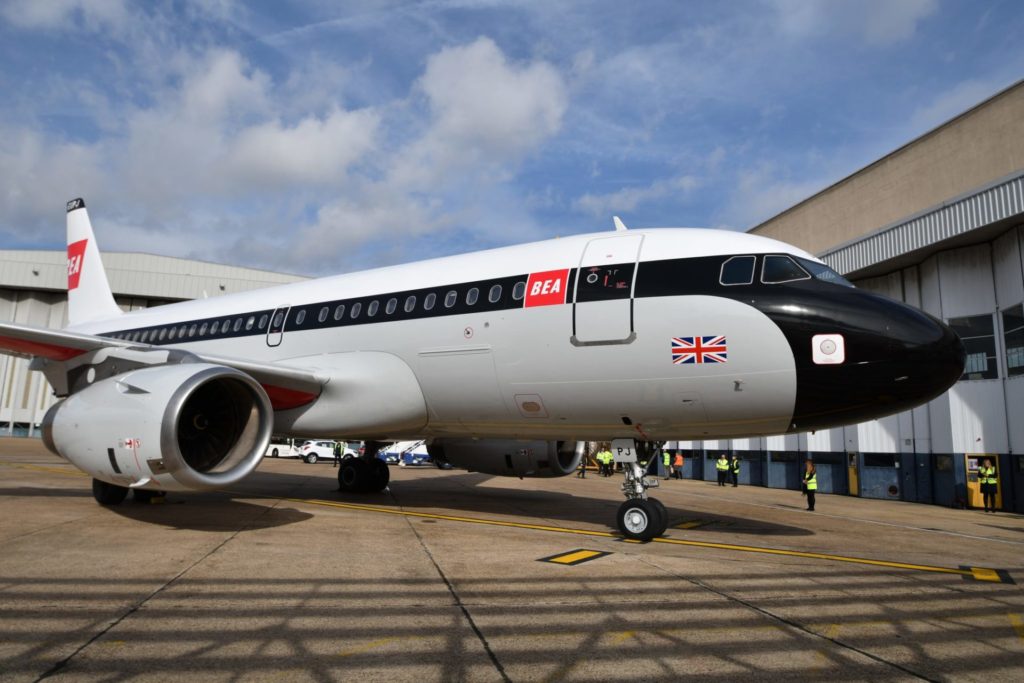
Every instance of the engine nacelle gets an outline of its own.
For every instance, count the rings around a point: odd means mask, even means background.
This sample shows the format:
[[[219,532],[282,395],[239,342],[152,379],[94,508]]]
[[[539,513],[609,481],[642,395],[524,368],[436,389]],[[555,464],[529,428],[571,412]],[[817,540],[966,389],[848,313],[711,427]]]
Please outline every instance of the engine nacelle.
[[[235,369],[203,363],[147,367],[96,382],[53,406],[43,419],[42,436],[47,448],[97,479],[121,486],[159,490],[199,490],[220,488],[234,484],[252,472],[262,459],[273,430],[273,410],[263,387],[251,377]]]
[[[448,464],[471,471],[500,476],[533,477],[556,477],[565,476],[575,471],[584,453],[584,442],[564,441],[471,440],[453,439],[438,439],[428,445],[428,452],[435,462]]]

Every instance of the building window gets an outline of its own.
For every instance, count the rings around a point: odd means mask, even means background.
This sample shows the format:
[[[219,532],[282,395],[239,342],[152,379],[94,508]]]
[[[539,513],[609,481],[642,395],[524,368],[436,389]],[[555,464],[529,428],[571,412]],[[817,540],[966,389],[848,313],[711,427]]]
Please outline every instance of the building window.
[[[964,372],[960,379],[967,380],[996,379],[998,375],[996,360],[995,341],[993,326],[993,318],[991,314],[949,319],[949,325],[961,339],[965,347],[966,357]]]
[[[1008,376],[1024,375],[1024,306],[1018,305],[1002,312],[1004,340]]]
[[[893,454],[877,453],[864,453],[864,465],[867,467],[877,467],[896,468],[896,456]]]

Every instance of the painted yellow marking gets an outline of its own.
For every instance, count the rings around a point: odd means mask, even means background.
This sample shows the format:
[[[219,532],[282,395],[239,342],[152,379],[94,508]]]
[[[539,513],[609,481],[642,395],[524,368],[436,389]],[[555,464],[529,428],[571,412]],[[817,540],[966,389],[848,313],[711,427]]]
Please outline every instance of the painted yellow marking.
[[[696,519],[692,520],[688,520],[674,526],[674,528],[681,529],[691,529],[700,527],[709,524],[710,522],[700,519]]]
[[[609,552],[584,549],[577,550],[541,559],[540,561],[555,563],[566,565],[575,565],[609,555]]]
[[[840,624],[833,623],[828,625],[823,632],[823,636],[831,640],[833,640],[838,637],[838,635],[840,628]]]
[[[338,653],[338,656],[343,657],[348,657],[375,649],[399,640],[397,637],[388,637],[386,638],[377,639],[355,647],[344,650]]]
[[[1007,616],[1019,639],[1024,640],[1024,621],[1019,614],[1013,613],[1008,613]]]
[[[703,541],[658,537],[650,542],[692,547],[802,558],[924,572],[957,575],[974,578],[974,570],[983,568],[956,568],[889,561],[814,552]],[[618,533],[604,531],[561,527],[449,515],[407,511],[363,504],[348,503],[311,499],[282,498],[281,500],[295,503],[320,505],[330,507],[410,517],[432,519],[512,528],[553,532],[603,538],[622,539]],[[235,494],[253,498],[267,497],[236,491]]]
[[[970,569],[974,579],[981,581],[998,582],[1002,582],[1002,580],[998,573],[993,569],[977,567],[971,567]]]
[[[627,640],[634,638],[637,632],[630,630],[627,631],[615,632],[611,633],[611,639],[613,643],[621,643]]]

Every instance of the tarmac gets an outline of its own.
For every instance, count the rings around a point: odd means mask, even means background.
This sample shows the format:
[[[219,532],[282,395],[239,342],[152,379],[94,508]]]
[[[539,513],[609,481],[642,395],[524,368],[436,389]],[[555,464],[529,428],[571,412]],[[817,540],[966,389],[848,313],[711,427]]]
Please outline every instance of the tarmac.
[[[89,478],[30,439],[0,439],[0,681],[361,681],[826,680],[1021,681],[1024,674],[1024,516],[819,494],[816,512],[807,512],[800,492],[744,486],[723,488],[703,481],[665,481],[652,493],[668,507],[671,520],[666,536],[647,544],[624,542],[614,528],[622,476],[517,480],[425,467],[393,467],[389,491],[371,495],[340,494],[331,464],[265,458],[256,473],[229,492],[169,494],[164,502],[103,508],[93,500]]]

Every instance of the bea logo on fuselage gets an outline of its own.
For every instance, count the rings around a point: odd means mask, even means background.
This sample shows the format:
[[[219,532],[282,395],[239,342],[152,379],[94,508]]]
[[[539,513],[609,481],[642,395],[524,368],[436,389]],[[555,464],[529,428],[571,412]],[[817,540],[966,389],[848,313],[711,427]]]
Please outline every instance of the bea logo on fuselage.
[[[82,262],[88,240],[81,240],[68,245],[67,250],[68,286],[68,291],[73,290],[78,287],[81,271]]]
[[[565,303],[569,269],[563,269],[530,274],[528,281],[524,307],[529,307],[561,304]]]

